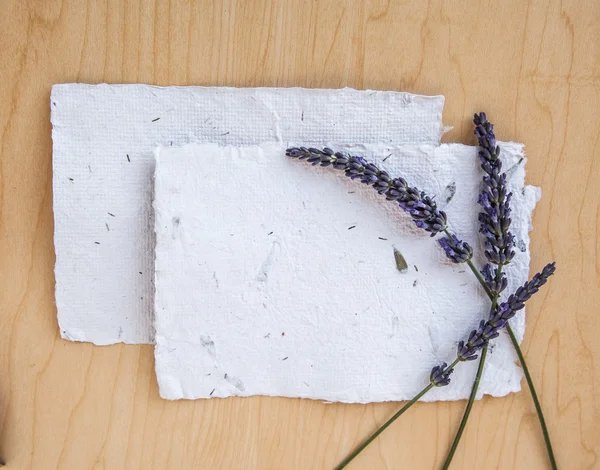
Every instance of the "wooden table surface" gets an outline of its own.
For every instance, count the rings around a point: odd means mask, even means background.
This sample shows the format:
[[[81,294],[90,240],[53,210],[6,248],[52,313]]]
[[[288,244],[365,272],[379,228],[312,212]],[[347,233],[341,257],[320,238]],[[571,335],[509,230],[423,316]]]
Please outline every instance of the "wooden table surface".
[[[536,210],[532,238],[532,270],[539,270],[548,260],[557,260],[558,271],[548,287],[530,302],[524,350],[540,394],[561,469],[600,469],[600,26],[600,3],[596,0],[428,1],[359,0],[353,1],[240,1],[119,0],[85,1],[0,0],[0,290],[0,454],[13,469],[329,469],[400,407],[397,403],[365,405],[325,404],[307,400],[257,397],[169,403],[158,397],[152,346],[119,345],[103,347],[65,341],[58,334],[54,296],[54,263],[49,95],[51,84],[63,82],[149,83],[163,85],[293,86],[397,90],[446,96],[444,123],[455,127],[444,140],[473,144],[471,117],[474,111],[487,110],[500,139],[524,142],[529,155],[527,182],[543,187],[543,197]],[[525,382],[523,393],[478,402],[452,468],[548,469],[541,433]],[[383,434],[350,468],[360,469],[439,469],[466,403],[419,404]]]

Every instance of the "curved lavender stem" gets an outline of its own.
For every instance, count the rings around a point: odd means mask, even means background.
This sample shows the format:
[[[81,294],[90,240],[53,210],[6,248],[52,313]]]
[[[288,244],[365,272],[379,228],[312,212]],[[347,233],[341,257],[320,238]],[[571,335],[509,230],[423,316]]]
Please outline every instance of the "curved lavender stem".
[[[557,466],[546,423],[536,391],[528,368],[517,339],[509,324],[507,327],[507,331],[516,351],[532,396],[542,431],[552,470],[557,470]]]
[[[485,280],[475,266],[471,261],[468,261],[467,264],[478,281],[490,299],[493,299],[493,293],[488,285]]]

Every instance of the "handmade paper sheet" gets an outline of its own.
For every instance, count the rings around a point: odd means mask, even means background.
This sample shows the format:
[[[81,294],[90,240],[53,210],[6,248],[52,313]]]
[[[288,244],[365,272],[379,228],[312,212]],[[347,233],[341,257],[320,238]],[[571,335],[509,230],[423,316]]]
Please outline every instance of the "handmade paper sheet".
[[[104,344],[153,342],[153,304],[154,248],[151,204],[154,163],[153,150],[157,145],[174,146],[196,141],[236,145],[249,145],[267,141],[311,143],[317,145],[329,142],[402,144],[410,142],[438,145],[442,130],[443,96],[427,97],[395,92],[258,88],[248,89],[197,87],[157,87],[142,85],[98,85],[66,84],[53,86],[51,98],[56,267],[56,299],[61,335],[66,339]]]
[[[456,344],[489,312],[489,301],[466,266],[449,263],[433,238],[416,228],[410,218],[395,204],[388,202],[371,188],[350,180],[334,169],[314,167],[285,156],[285,146],[270,143],[258,146],[224,148],[211,144],[158,149],[155,183],[156,274],[156,369],[161,396],[168,399],[266,395],[361,403],[409,399],[425,385],[432,366],[455,358]],[[346,148],[379,163],[382,167],[432,194],[448,215],[451,228],[480,252],[476,203],[482,177],[475,146],[453,145],[405,147],[369,145]],[[513,230],[519,251],[507,270],[510,292],[527,279],[530,255],[528,250],[531,213],[539,197],[539,189],[524,185],[525,174],[522,145],[510,143],[501,145],[510,188],[514,194]],[[509,340],[503,335],[492,346],[479,392],[499,396],[520,390],[521,373]],[[458,366],[451,386],[428,394],[424,400],[453,400],[469,396],[476,363]],[[524,311],[512,323],[520,338],[524,330]],[[403,255],[408,267],[401,273],[395,262],[395,249]]]

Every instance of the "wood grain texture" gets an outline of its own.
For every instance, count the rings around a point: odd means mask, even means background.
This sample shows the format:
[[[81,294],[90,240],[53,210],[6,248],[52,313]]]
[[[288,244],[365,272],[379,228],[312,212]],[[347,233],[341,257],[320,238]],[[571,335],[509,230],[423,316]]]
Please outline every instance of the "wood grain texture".
[[[398,1],[371,0],[339,1],[242,1],[118,0],[86,1],[0,0],[0,296],[0,454],[13,469],[329,469],[398,408],[399,404],[347,405],[274,398],[231,399],[175,403],[159,400],[151,346],[98,347],[60,340],[55,307],[49,94],[53,82],[140,82],[164,85],[351,87],[446,95],[445,122],[454,127],[445,140],[474,144],[470,117],[475,110],[486,109],[501,139],[525,142],[529,157],[527,182],[543,187],[544,195],[534,215],[533,269],[540,269],[547,260],[557,259],[558,271],[548,287],[531,301],[524,349],[543,403],[560,466],[565,469],[600,469],[600,242],[600,7],[598,0]],[[487,398],[477,404],[452,468],[539,469],[548,467],[542,439],[528,390],[500,399]],[[359,457],[352,469],[436,469],[443,460],[465,404],[461,403],[418,404]]]

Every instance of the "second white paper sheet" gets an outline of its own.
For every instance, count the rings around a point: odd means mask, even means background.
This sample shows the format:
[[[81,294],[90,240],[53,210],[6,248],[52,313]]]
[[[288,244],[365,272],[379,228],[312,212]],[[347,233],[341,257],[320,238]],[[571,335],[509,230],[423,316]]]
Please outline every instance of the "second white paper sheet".
[[[361,403],[409,399],[425,385],[432,366],[454,359],[457,341],[465,337],[489,311],[489,301],[466,266],[449,263],[435,240],[416,228],[406,213],[371,189],[331,168],[320,168],[285,157],[285,147],[278,144],[223,148],[213,144],[194,144],[183,147],[158,149],[155,179],[156,280],[156,369],[161,396],[168,399],[266,395]],[[480,252],[476,201],[482,179],[475,148],[461,145],[419,146],[409,148],[376,145],[345,148],[379,163],[383,168],[436,196],[438,203],[448,214],[451,228]],[[526,280],[528,274],[530,218],[540,190],[524,185],[524,164],[521,144],[502,144],[504,163],[513,195],[513,229],[519,250],[507,273],[510,282],[507,293]],[[501,336],[492,346],[479,393],[501,396],[520,389],[521,372],[508,338]],[[424,400],[452,400],[468,397],[476,364],[459,364],[450,387],[430,392]],[[409,268],[400,273],[395,262],[395,249],[404,256]],[[524,329],[524,311],[512,323],[520,338]]]

